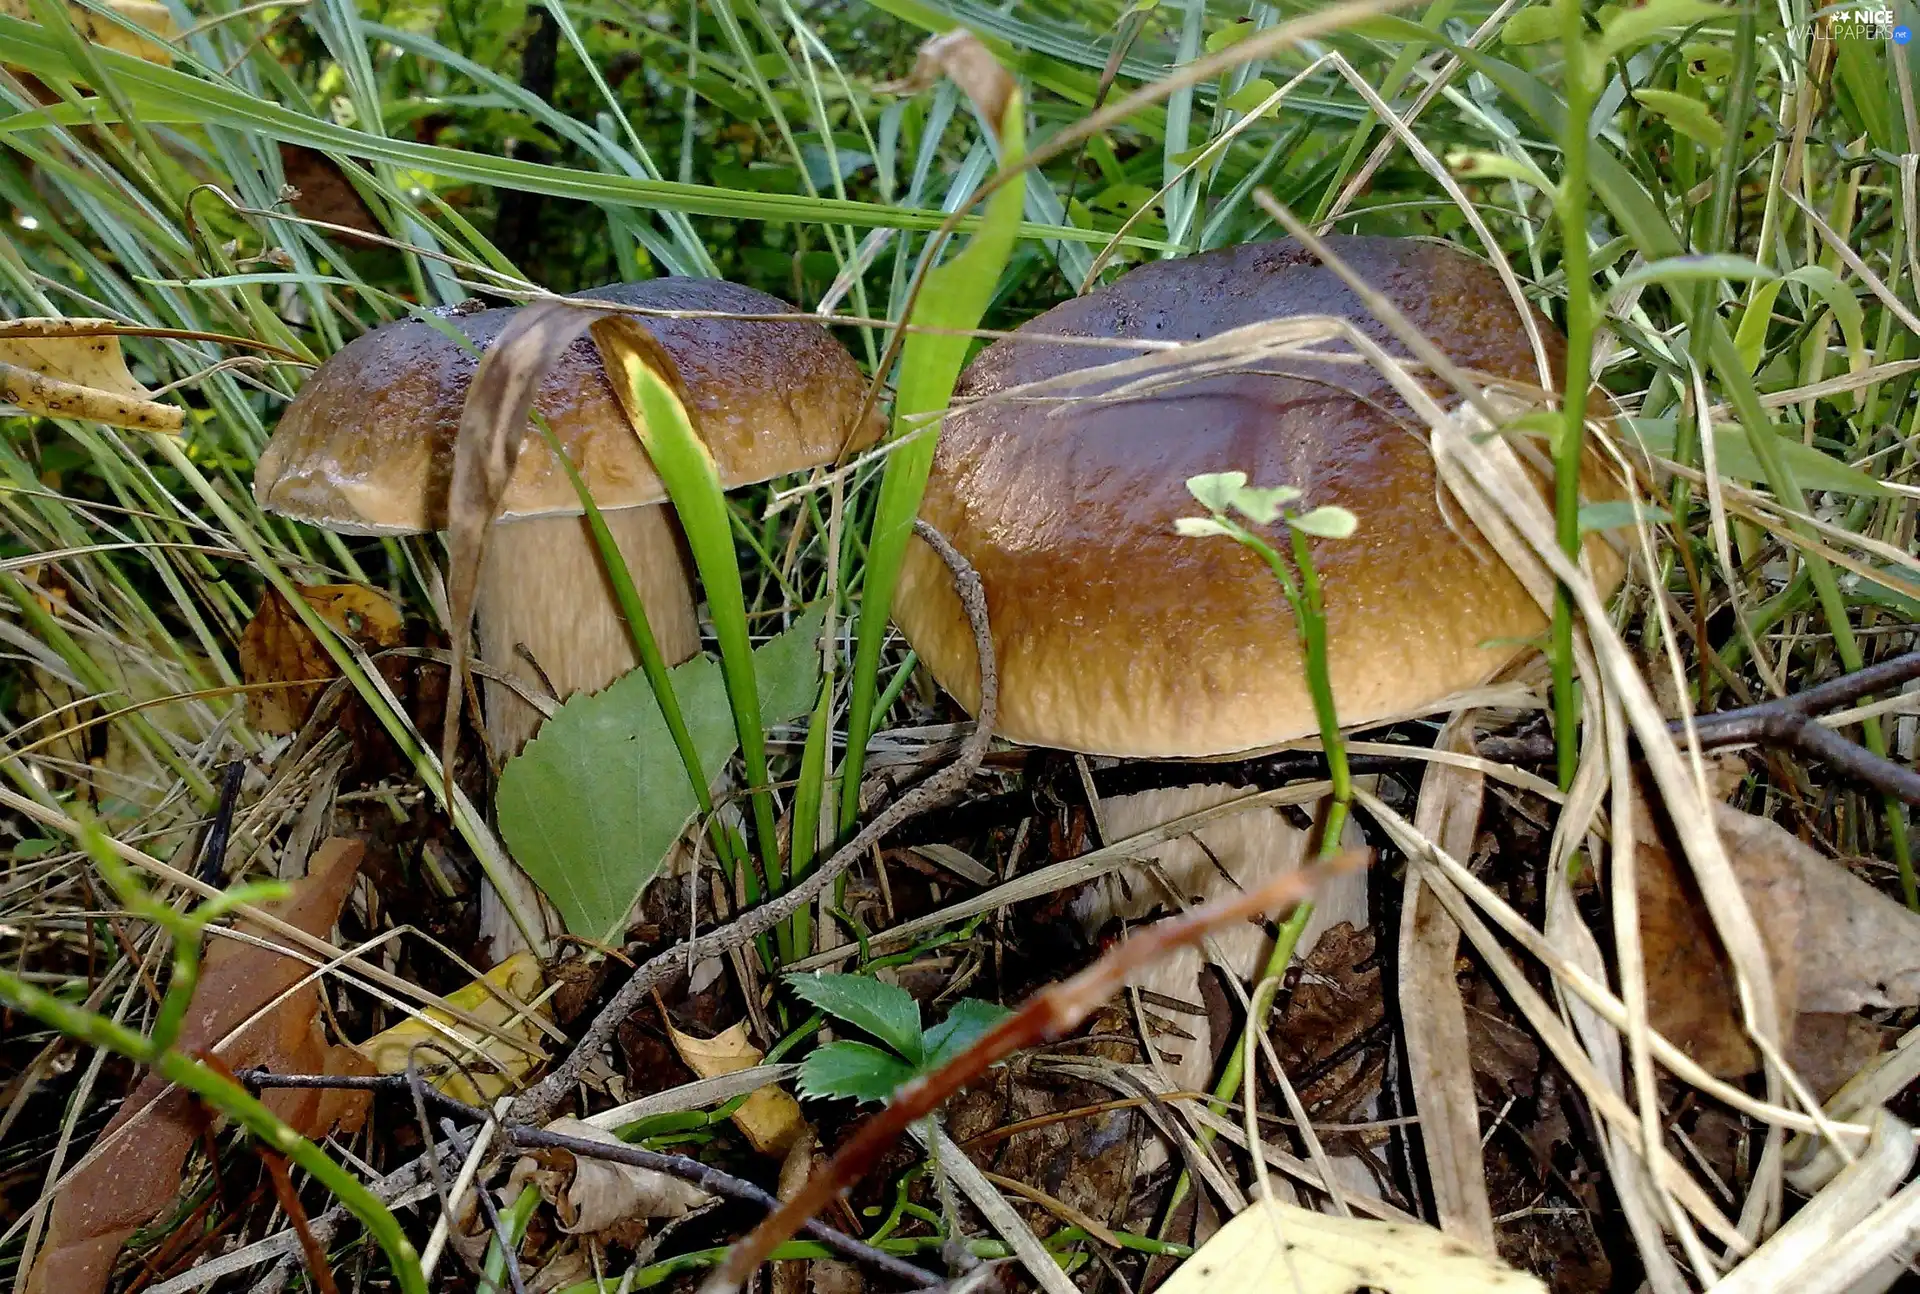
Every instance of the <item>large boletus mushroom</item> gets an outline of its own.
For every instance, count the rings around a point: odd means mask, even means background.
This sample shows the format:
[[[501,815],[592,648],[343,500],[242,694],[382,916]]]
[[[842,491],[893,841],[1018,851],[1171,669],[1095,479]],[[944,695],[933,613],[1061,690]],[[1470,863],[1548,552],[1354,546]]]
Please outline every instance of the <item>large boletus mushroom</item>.
[[[1113,397],[1114,379],[1094,377],[1022,402],[984,398],[1140,355],[1139,351],[1038,337],[1194,342],[1258,321],[1303,315],[1345,316],[1392,354],[1407,354],[1338,276],[1291,239],[1146,264],[1099,290],[1056,306],[982,352],[964,373],[955,398],[974,402],[947,417],[921,511],[976,567],[985,587],[1000,677],[999,734],[1018,742],[1120,756],[1198,758],[1251,750],[1311,734],[1316,726],[1292,613],[1262,561],[1234,543],[1177,536],[1175,520],[1201,511],[1183,484],[1197,474],[1239,469],[1257,485],[1301,488],[1301,508],[1337,504],[1358,516],[1357,533],[1311,547],[1323,584],[1334,696],[1343,726],[1387,719],[1487,682],[1526,653],[1547,626],[1543,612],[1456,507],[1442,502],[1421,422],[1371,366],[1297,360],[1159,384],[1147,393]],[[1500,380],[1538,387],[1532,345],[1510,298],[1493,270],[1444,244],[1375,237],[1337,237],[1326,245],[1461,366]],[[916,539],[903,569],[893,616],[938,681],[971,710],[978,698],[974,645],[943,565]],[[1610,590],[1623,570],[1617,555],[1597,537],[1587,544],[1597,577]],[[1557,381],[1565,345],[1550,323],[1535,315]],[[1587,492],[1618,497],[1596,457]]]
[[[453,444],[477,356],[428,323],[410,320],[381,327],[348,345],[315,372],[285,413],[258,465],[254,493],[263,507],[334,531],[391,536],[444,529]],[[528,434],[488,543],[477,596],[478,656],[493,668],[562,696],[603,687],[639,663],[571,482],[541,436]],[[728,487],[753,483],[833,460],[844,444],[871,444],[884,425],[876,414],[855,427],[866,383],[849,353],[816,322],[646,316],[641,320],[679,367],[689,407]],[[613,391],[590,339],[581,338],[549,369],[534,403],[584,478],[620,547],[665,658],[675,664],[698,650],[698,631],[686,557],[661,483]],[[591,290],[582,297],[649,309],[759,315],[792,312],[792,307],[756,290],[715,279],[666,278]],[[500,757],[516,752],[538,727],[539,712],[503,685],[486,683],[488,739]],[[514,310],[492,309],[448,318],[481,352],[498,336]]]
[[[1301,509],[1336,504],[1357,515],[1356,534],[1311,545],[1324,593],[1334,698],[1343,726],[1361,725],[1416,711],[1489,681],[1529,651],[1548,621],[1520,583],[1439,490],[1423,423],[1372,366],[1298,358],[1162,380],[1118,395],[1112,375],[1072,376],[1142,352],[1057,338],[1191,343],[1262,321],[1305,315],[1345,317],[1394,356],[1407,353],[1338,275],[1292,239],[1152,263],[1042,314],[980,354],[963,375],[943,431],[920,513],[971,561],[984,584],[999,670],[999,734],[1018,742],[1114,756],[1165,758],[1233,755],[1317,731],[1293,614],[1264,563],[1234,542],[1178,536],[1175,520],[1202,512],[1184,484],[1198,474],[1242,470],[1255,485],[1299,487]],[[1514,304],[1493,270],[1445,244],[1338,236],[1326,245],[1464,369],[1529,388],[1540,382],[1531,342]],[[1275,810],[1265,807],[1209,829],[1205,851],[1178,841],[1147,852],[1184,901],[1200,901],[1296,866],[1308,841]],[[978,699],[975,650],[944,565],[916,540],[903,570],[893,616],[938,681],[971,710]],[[1208,785],[1107,802],[1109,822],[1128,835],[1236,795],[1232,787]],[[1077,904],[1088,927],[1143,916],[1164,898],[1145,870],[1131,867]],[[1201,1087],[1211,1067],[1205,1016],[1189,1012],[1178,1024],[1187,1041],[1162,1045],[1177,1087]],[[1151,968],[1134,982],[1167,998],[1197,1004],[1197,956]],[[1264,939],[1236,938],[1222,955],[1243,978],[1265,961]],[[1587,547],[1597,578],[1610,590],[1623,572],[1618,555],[1596,538]],[[1536,314],[1556,382],[1562,372],[1564,340]],[[1585,491],[1606,498],[1620,494],[1597,460]],[[1017,388],[1051,383],[1022,399]]]

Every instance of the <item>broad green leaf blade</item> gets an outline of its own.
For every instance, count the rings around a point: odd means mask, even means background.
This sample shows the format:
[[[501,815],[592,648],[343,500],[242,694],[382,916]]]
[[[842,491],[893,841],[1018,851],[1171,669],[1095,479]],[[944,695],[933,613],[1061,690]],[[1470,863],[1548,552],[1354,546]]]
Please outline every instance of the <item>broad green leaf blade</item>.
[[[637,896],[656,873],[697,807],[695,794],[644,673],[634,671],[600,693],[571,698],[503,772],[496,797],[500,830],[513,856],[559,910],[570,932],[599,941],[615,935]],[[668,672],[707,783],[712,784],[735,748],[735,732],[719,665],[703,655]],[[817,686],[817,656],[795,647],[817,639],[822,616],[812,613],[761,649],[757,673],[763,681],[762,712],[768,722],[783,722],[807,710],[807,699],[792,707],[792,698]]]
[[[1560,30],[1559,19],[1550,5],[1535,5],[1515,11],[1503,25],[1500,38],[1502,43],[1509,46],[1520,46],[1550,42],[1558,39]]]
[[[1357,527],[1359,519],[1349,510],[1333,505],[1324,505],[1299,516],[1290,518],[1288,523],[1292,529],[1321,538],[1342,539],[1352,536]]]
[[[956,1001],[945,1020],[925,1033],[926,1056],[923,1068],[930,1071],[940,1068],[1013,1013],[1007,1008],[996,1004],[968,998]]]
[[[1623,295],[1633,287],[1653,282],[1670,283],[1709,283],[1724,280],[1771,280],[1777,276],[1774,271],[1748,258],[1730,254],[1710,254],[1666,258],[1639,267],[1622,276],[1614,288],[1615,296]]]
[[[1228,511],[1239,491],[1247,485],[1248,477],[1243,471],[1225,471],[1197,475],[1188,479],[1185,484],[1191,495],[1213,513],[1224,513]]]
[[[1802,488],[1876,496],[1886,493],[1881,483],[1869,475],[1831,457],[1791,436],[1772,431],[1776,449]],[[1751,446],[1745,429],[1738,426],[1720,426],[1715,428],[1715,446],[1719,471],[1725,477],[1771,485],[1763,465]],[[1676,441],[1677,425],[1674,419],[1622,419],[1622,424],[1654,454],[1671,458]]]
[[[1724,145],[1724,128],[1704,102],[1680,92],[1648,89],[1636,91],[1633,96],[1639,104],[1665,121],[1676,131],[1710,149],[1717,150]]]
[[[768,888],[778,885],[779,868],[776,824],[770,793],[764,730],[747,623],[745,597],[724,487],[708,447],[696,432],[678,391],[671,360],[636,319],[617,316],[598,320],[591,330],[618,398],[667,490],[698,569],[721,652],[721,665],[751,792],[755,835]],[[747,900],[756,902],[761,894],[749,879]]]
[[[836,1041],[817,1048],[803,1061],[798,1077],[798,1089],[801,1096],[810,1099],[832,1099],[839,1098],[885,1103],[898,1088],[913,1077],[915,1071],[903,1061],[881,1049],[857,1041]]]
[[[907,1060],[918,1066],[924,1054],[918,1003],[904,989],[868,976],[847,974],[819,973],[792,975],[787,979],[794,992],[808,1003],[877,1038]]]

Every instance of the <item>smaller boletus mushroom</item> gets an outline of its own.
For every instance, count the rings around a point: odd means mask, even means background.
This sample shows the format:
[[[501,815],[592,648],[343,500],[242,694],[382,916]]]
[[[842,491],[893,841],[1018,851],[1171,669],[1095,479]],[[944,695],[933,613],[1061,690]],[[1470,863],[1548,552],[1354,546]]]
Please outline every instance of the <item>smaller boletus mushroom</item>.
[[[379,328],[347,345],[314,373],[286,411],[258,464],[254,494],[263,507],[333,531],[393,536],[444,529],[454,441],[477,356],[497,337],[514,311],[507,308],[446,316],[476,348],[472,352],[424,321],[408,320]],[[796,313],[794,322],[701,317],[642,316],[642,322],[678,366],[689,407],[729,489],[831,462],[843,448],[870,445],[885,425],[875,413],[855,427],[867,383],[850,354],[821,326],[760,291],[717,280],[673,277],[593,289],[580,297],[655,310],[758,315]],[[638,665],[637,658],[571,482],[542,437],[528,433],[488,542],[477,595],[478,654],[490,667],[560,696],[600,689]],[[609,383],[590,337],[573,343],[544,377],[535,404],[583,477],[622,551],[663,654],[671,665],[699,649],[687,558],[663,487]],[[539,725],[539,712],[503,685],[486,682],[486,728],[496,756],[517,753]]]
[[[1372,366],[1302,356],[1137,385],[1123,393],[1112,374],[1073,375],[1141,355],[1139,348],[1060,340],[1195,342],[1262,321],[1306,315],[1344,317],[1393,356],[1407,351],[1333,270],[1291,239],[1150,263],[1044,313],[984,350],[961,376],[920,511],[976,567],[986,595],[998,668],[999,734],[1016,742],[1126,758],[1231,756],[1307,736],[1318,730],[1293,614],[1263,561],[1232,541],[1179,536],[1175,521],[1202,512],[1184,483],[1194,475],[1240,470],[1256,485],[1298,487],[1301,509],[1337,504],[1359,519],[1352,537],[1311,541],[1325,606],[1333,693],[1342,725],[1360,726],[1416,712],[1488,682],[1532,650],[1548,622],[1525,588],[1439,488],[1423,423]],[[1374,237],[1332,237],[1325,244],[1464,369],[1523,390],[1540,382],[1531,341],[1513,302],[1493,269],[1442,243]],[[979,686],[974,644],[943,564],[917,539],[907,554],[892,615],[941,685],[972,711]],[[1297,864],[1307,840],[1272,809],[1257,810],[1235,832],[1231,881],[1197,851],[1166,847],[1154,852],[1185,901],[1256,886]],[[1138,869],[1113,878],[1078,913],[1090,928],[1144,915],[1160,898]],[[1113,820],[1139,831],[1200,806],[1179,788],[1106,803]],[[1178,1000],[1198,1000],[1192,956],[1181,970],[1150,971],[1141,983]],[[1624,573],[1620,557],[1597,536],[1585,548],[1597,581],[1610,592]],[[1191,1085],[1209,1070],[1204,1019],[1175,1069]],[[1615,498],[1623,492],[1595,454],[1581,484],[1588,497]],[[1555,382],[1563,373],[1564,339],[1535,313]],[[1244,973],[1264,957],[1264,934],[1225,954]]]

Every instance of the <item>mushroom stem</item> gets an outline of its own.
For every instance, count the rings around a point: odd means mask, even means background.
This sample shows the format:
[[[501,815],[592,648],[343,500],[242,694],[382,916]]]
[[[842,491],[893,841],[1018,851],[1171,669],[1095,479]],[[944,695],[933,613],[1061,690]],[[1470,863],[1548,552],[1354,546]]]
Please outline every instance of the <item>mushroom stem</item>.
[[[631,632],[621,612],[584,517],[557,515],[502,522],[493,527],[479,581],[476,605],[480,659],[543,693],[550,687],[559,698],[599,690],[639,665]],[[698,629],[687,565],[669,508],[655,505],[608,511],[603,516],[627,566],[663,658],[670,666],[690,658],[698,649]],[[496,759],[516,754],[541,724],[541,714],[502,683],[484,683],[487,735]]]

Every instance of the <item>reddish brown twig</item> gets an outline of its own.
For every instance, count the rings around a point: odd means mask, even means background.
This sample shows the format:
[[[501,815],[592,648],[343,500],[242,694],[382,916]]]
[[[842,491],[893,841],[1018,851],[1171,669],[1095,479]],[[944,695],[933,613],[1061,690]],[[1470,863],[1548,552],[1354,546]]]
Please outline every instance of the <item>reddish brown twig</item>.
[[[268,1171],[277,1198],[299,1241],[314,1285],[320,1294],[339,1294],[323,1247],[313,1232],[290,1176],[285,1158],[264,1146],[256,1146],[256,1151]]]
[[[702,1288],[701,1294],[734,1294],[763,1260],[836,1196],[853,1186],[909,1125],[933,1112],[947,1097],[1014,1052],[1065,1036],[1120,989],[1128,973],[1235,921],[1252,919],[1296,904],[1328,877],[1358,865],[1366,854],[1350,850],[1328,862],[1296,871],[1231,901],[1212,903],[1146,927],[1076,976],[1038,991],[1017,1011],[940,1069],[901,1086],[888,1106],[866,1122],[826,1166],[813,1175],[802,1190],[731,1250],[726,1263]]]

